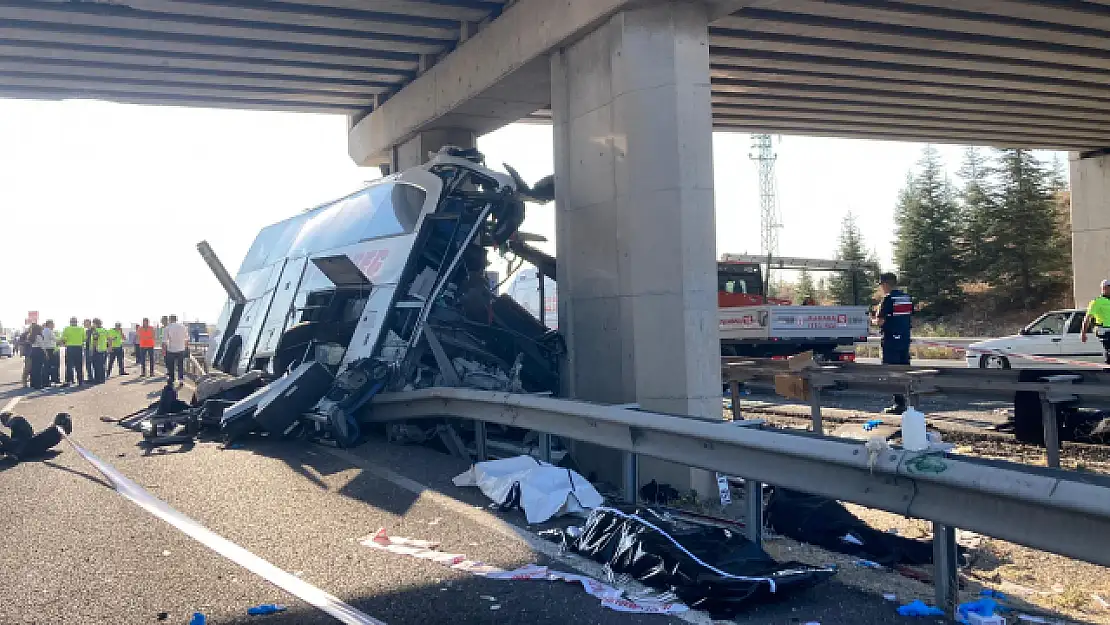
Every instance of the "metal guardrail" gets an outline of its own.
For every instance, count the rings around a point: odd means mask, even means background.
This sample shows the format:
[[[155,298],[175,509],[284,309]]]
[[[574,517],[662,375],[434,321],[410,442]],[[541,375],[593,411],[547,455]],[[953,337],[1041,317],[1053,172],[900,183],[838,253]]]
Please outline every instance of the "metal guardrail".
[[[1102,565],[1110,565],[1110,477],[970,458],[889,449],[872,458],[862,443],[801,432],[761,430],[757,424],[719,422],[560,399],[453,388],[432,388],[378,396],[365,418],[374,422],[437,416],[459,417],[529,429],[743,478],[751,485],[749,492],[758,493],[758,483],[768,483],[934,522],[938,604],[953,610],[956,590],[954,527]],[[762,525],[761,506],[750,506],[748,535],[758,542]]]
[[[1051,370],[1036,371],[1041,380],[1034,382],[1021,382],[1021,370],[1006,370],[951,368],[936,368],[890,365],[868,365],[841,363],[791,371],[787,362],[777,361],[731,359],[723,362],[722,377],[729,384],[736,418],[740,418],[736,409],[739,405],[739,384],[759,380],[773,383],[775,376],[787,374],[804,378],[809,386],[812,426],[813,432],[822,433],[821,393],[823,389],[831,388],[906,394],[912,405],[919,395],[969,396],[979,398],[996,398],[1012,401],[1017,391],[1037,392],[1041,401],[1041,413],[1048,467],[1060,467],[1060,445],[1056,405],[1079,400],[1110,407],[1110,371],[1098,370],[1084,371],[1081,375],[1083,384],[1075,384],[1076,375],[1062,375]]]
[[[991,340],[987,337],[920,337],[918,338],[911,338],[911,344],[939,343],[943,343],[951,345],[955,347],[965,348],[974,343]],[[870,345],[877,345],[881,343],[881,337],[877,336],[869,336],[866,342]]]

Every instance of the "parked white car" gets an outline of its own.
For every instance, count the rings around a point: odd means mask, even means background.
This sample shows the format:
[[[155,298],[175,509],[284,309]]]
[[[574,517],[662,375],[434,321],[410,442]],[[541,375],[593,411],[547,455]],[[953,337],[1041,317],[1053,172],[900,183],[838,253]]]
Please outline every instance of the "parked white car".
[[[0,336],[0,357],[12,358],[14,354],[14,349],[12,344],[6,336]]]
[[[1048,312],[1041,316],[1024,328],[1019,334],[970,344],[966,358],[968,367],[975,368],[1027,369],[1032,368],[1059,368],[1067,365],[1049,363],[1023,358],[1019,354],[1097,363],[1106,362],[1101,341],[1090,332],[1086,344],[1081,341],[1080,334],[1085,314],[1085,310],[1071,309]],[[1000,354],[976,352],[976,350],[996,350],[1008,353]]]

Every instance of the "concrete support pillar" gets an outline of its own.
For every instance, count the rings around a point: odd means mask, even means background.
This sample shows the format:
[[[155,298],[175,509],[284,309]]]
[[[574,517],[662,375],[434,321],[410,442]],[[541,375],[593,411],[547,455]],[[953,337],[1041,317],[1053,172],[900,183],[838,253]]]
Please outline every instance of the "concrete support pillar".
[[[1071,153],[1070,160],[1072,247],[1074,290],[1076,307],[1083,308],[1098,295],[1100,282],[1110,277],[1110,155],[1102,155],[1083,158],[1077,153]]]
[[[449,128],[429,130],[422,132],[405,142],[393,148],[392,161],[392,171],[396,172],[425,163],[429,160],[429,155],[437,152],[443,147],[448,145],[463,148],[472,148],[476,146],[476,134],[468,129]]]
[[[706,8],[699,3],[671,1],[619,12],[585,37],[552,55],[552,99],[557,189],[556,217],[560,323],[569,345],[567,392],[576,398],[613,403],[638,402],[643,409],[715,420],[722,418],[716,278],[709,61]],[[715,484],[706,473],[641,458],[641,482],[654,478],[707,495],[715,491]],[[611,460],[593,468],[583,461],[583,469],[597,469],[601,478],[610,480],[615,466]]]

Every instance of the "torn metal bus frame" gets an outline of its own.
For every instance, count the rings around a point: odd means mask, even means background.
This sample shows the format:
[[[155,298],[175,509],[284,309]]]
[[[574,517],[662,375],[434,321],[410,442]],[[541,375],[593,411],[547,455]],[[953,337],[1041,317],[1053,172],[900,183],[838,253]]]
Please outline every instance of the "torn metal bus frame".
[[[334,374],[370,357],[391,368],[386,390],[442,385],[495,389],[557,392],[561,337],[545,328],[508,297],[496,297],[485,278],[487,248],[505,246],[524,220],[524,202],[535,196],[513,171],[510,176],[487,168],[481,153],[446,147],[426,164],[383,178],[350,195],[264,228],[256,237],[228,290],[226,272],[204,244],[201,252],[229,294],[207,357],[211,366],[232,374],[257,369],[278,376],[311,359],[329,366]]]

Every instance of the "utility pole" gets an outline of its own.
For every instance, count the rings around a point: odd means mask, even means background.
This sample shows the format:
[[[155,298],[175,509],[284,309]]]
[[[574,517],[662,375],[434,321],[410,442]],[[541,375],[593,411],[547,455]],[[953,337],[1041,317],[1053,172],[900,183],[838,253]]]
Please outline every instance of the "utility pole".
[[[775,173],[775,164],[777,157],[773,150],[771,134],[752,134],[752,151],[748,157],[757,162],[759,175],[760,221],[761,237],[760,254],[768,259],[765,275],[765,292],[770,283],[770,259],[778,254],[778,239],[779,231],[782,227],[777,198],[777,185]]]

